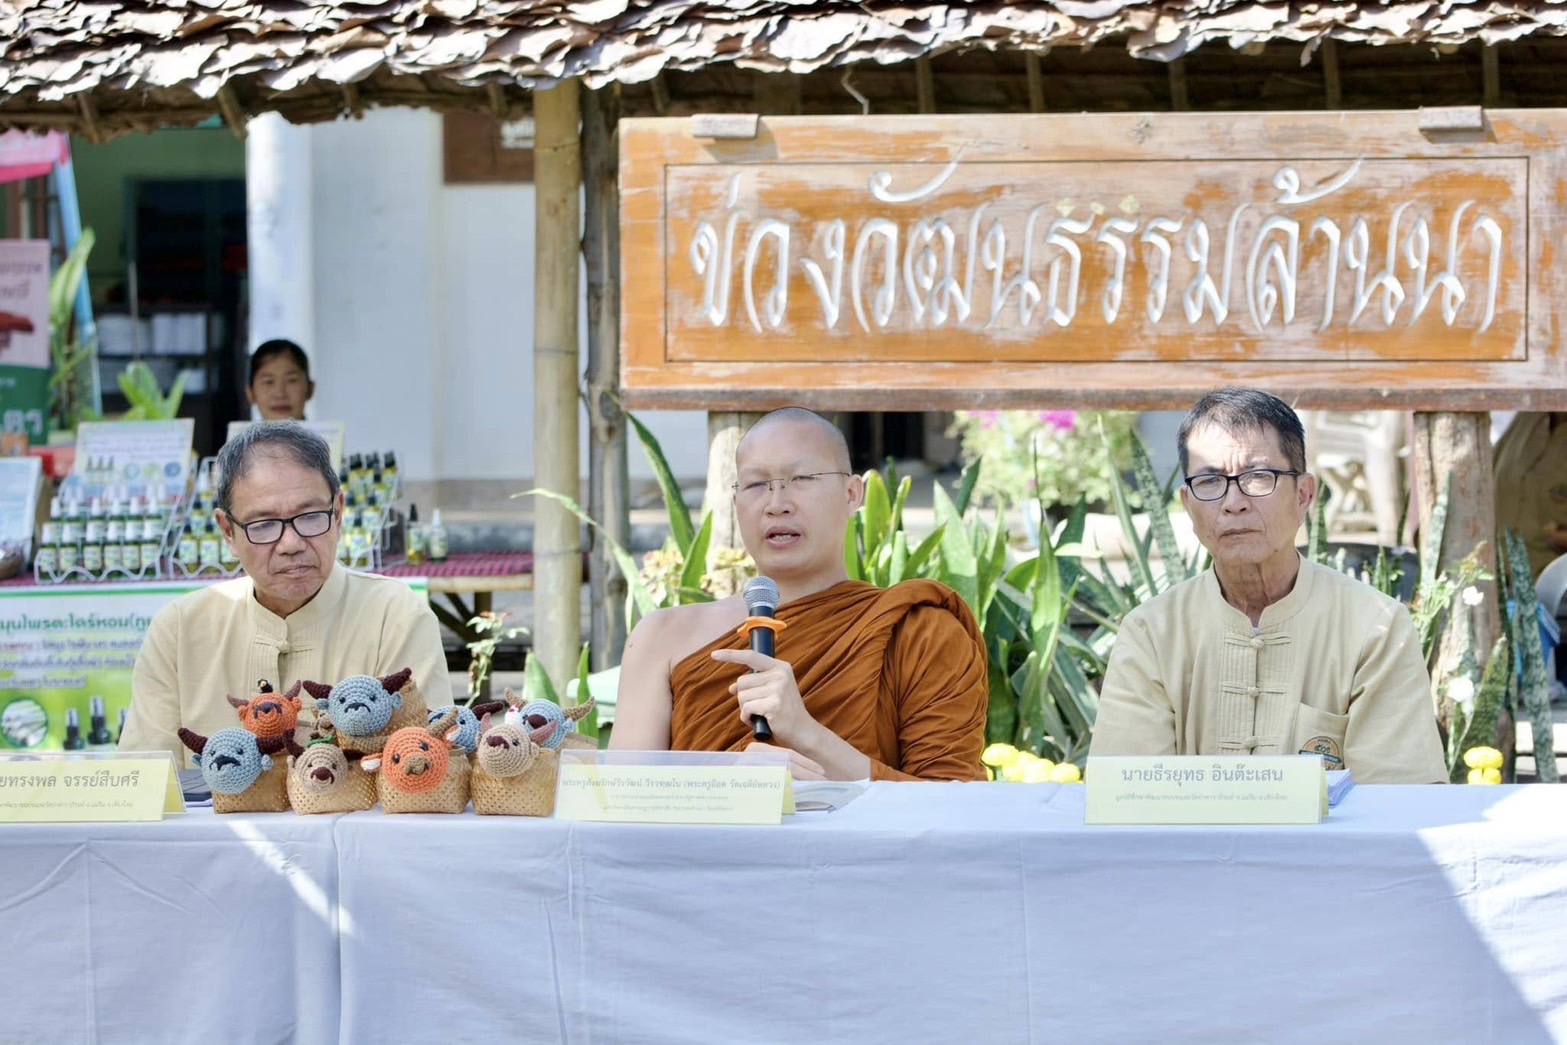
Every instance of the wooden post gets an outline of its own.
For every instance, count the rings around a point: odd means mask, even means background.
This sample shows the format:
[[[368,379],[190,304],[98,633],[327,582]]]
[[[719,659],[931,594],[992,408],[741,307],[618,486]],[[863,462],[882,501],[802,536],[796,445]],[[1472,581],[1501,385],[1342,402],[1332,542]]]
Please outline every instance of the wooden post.
[[[585,200],[584,250],[587,275],[588,321],[587,394],[589,431],[589,513],[617,543],[630,545],[629,482],[625,420],[618,401],[619,363],[619,254],[618,145],[614,134],[618,113],[617,87],[586,91],[582,99]],[[605,537],[594,530],[590,536],[590,638],[593,669],[601,670],[619,663],[626,637],[624,611],[628,586],[616,565]]]
[[[733,502],[732,485],[736,480],[735,451],[744,432],[763,415],[757,413],[725,413],[710,412],[708,416],[709,458],[703,512],[713,514],[713,523],[709,567],[718,548],[739,548],[743,546]]]
[[[1432,512],[1444,486],[1449,490],[1438,569],[1452,573],[1457,562],[1479,549],[1482,566],[1494,576],[1496,572],[1494,489],[1490,437],[1490,418],[1488,413],[1415,413],[1415,487],[1423,547],[1429,541]],[[1482,669],[1500,632],[1498,584],[1493,580],[1476,585],[1486,596],[1479,607],[1470,609],[1457,600],[1440,627],[1432,676],[1438,719],[1445,734],[1452,718],[1452,702],[1443,695],[1446,683],[1459,666],[1461,630],[1452,624],[1452,612],[1470,612],[1475,658]],[[1511,751],[1511,716],[1504,716],[1508,735],[1497,739]]]
[[[581,162],[579,132],[579,84],[570,80],[535,94],[536,143],[535,148],[536,213],[534,357],[534,429],[535,485],[579,500],[578,296],[579,292]],[[551,499],[535,498],[533,653],[561,688],[575,671],[581,637],[581,525],[573,514]]]

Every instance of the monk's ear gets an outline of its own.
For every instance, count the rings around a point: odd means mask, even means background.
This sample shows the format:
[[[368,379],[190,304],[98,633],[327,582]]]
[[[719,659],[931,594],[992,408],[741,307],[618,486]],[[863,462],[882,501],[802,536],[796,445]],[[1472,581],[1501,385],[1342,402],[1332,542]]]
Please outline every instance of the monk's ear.
[[[856,473],[850,476],[847,481],[848,508],[851,513],[858,510],[863,503],[864,497],[865,481],[863,475]]]

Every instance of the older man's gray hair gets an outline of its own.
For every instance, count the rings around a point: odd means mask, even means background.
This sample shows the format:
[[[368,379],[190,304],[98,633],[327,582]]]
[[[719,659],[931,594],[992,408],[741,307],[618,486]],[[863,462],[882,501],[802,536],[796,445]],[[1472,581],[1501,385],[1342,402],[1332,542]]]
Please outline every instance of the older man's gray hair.
[[[219,475],[215,505],[230,515],[233,485],[247,475],[259,457],[280,458],[291,461],[303,468],[319,472],[328,486],[330,498],[335,500],[340,488],[338,475],[332,465],[330,447],[324,438],[294,420],[255,422],[242,430],[223,446],[217,460]]]

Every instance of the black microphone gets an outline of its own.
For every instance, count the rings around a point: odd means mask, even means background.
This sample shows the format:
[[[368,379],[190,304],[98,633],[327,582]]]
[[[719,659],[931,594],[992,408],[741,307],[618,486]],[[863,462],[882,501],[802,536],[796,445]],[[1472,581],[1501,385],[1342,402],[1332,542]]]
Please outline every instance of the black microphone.
[[[781,598],[779,589],[775,581],[767,577],[759,576],[748,582],[743,591],[743,597],[750,617],[773,618]],[[751,650],[770,657],[775,656],[775,641],[773,628],[766,626],[757,626],[750,629],[749,634]],[[774,736],[764,715],[753,715],[752,720],[754,740],[771,743]]]

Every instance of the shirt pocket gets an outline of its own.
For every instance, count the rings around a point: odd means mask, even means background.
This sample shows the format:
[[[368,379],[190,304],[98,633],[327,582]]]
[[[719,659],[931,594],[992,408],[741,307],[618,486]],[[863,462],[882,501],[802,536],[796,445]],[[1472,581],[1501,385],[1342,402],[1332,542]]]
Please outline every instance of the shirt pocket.
[[[1290,750],[1303,754],[1317,754],[1322,756],[1325,770],[1340,770],[1346,768],[1344,758],[1344,745],[1350,716],[1328,712],[1302,703],[1298,708]]]

